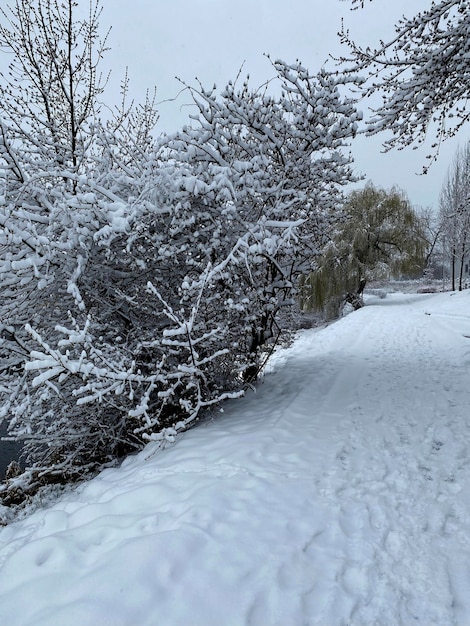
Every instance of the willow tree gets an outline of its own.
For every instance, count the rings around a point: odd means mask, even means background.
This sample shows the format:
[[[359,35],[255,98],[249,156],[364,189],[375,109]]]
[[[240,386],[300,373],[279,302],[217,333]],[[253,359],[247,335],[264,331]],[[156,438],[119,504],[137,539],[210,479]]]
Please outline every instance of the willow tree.
[[[307,309],[327,310],[336,315],[342,303],[349,302],[357,309],[363,305],[363,291],[368,281],[382,278],[415,276],[421,273],[425,265],[428,242],[424,230],[424,221],[412,207],[404,192],[395,187],[390,190],[379,189],[369,183],[364,189],[355,191],[350,194],[345,205],[345,217],[337,226],[331,241],[318,261],[317,269],[304,278],[302,289],[302,308]]]

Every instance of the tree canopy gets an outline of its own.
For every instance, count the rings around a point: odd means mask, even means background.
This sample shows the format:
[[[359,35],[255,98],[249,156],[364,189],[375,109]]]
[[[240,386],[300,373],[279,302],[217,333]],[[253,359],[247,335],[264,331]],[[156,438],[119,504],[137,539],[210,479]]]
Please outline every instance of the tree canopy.
[[[363,189],[351,192],[345,204],[343,220],[338,223],[333,238],[318,261],[318,267],[303,281],[303,298],[302,303],[304,309],[328,309],[335,314],[343,301],[347,300],[357,308],[362,305],[362,293],[367,283],[371,280],[391,277],[416,276],[424,267],[428,243],[424,233],[424,224],[409,202],[406,196],[401,190],[394,188],[388,191],[369,184]]]
[[[441,0],[436,2],[431,2],[429,8],[411,17],[400,19],[395,27],[395,36],[388,41],[365,47],[358,46],[346,30],[341,31],[341,39],[349,48],[349,54],[342,58],[342,69],[354,76],[358,73],[366,76],[366,82],[360,87],[363,96],[380,95],[383,101],[374,111],[373,117],[367,122],[367,134],[374,134],[384,130],[392,130],[392,136],[384,141],[386,148],[401,147],[423,142],[429,131],[435,134],[433,149],[428,158],[432,161],[436,157],[441,140],[453,136],[470,118],[469,92],[470,78],[470,2],[466,0]],[[355,8],[364,6],[364,0],[351,0]]]
[[[464,266],[468,261],[470,247],[470,142],[457,150],[453,161],[449,167],[447,175],[442,187],[439,200],[439,208],[441,224],[441,238],[444,250],[444,254],[450,262],[451,272],[451,287],[454,291],[458,285],[459,290],[463,289]]]

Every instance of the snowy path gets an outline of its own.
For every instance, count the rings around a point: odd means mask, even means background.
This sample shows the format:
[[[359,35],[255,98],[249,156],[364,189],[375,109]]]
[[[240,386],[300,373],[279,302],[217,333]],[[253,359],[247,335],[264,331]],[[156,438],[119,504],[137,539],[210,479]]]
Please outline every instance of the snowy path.
[[[0,531],[0,624],[19,626],[319,626],[470,625],[470,293],[416,296],[390,295],[322,330],[304,332],[290,349],[280,353],[257,393],[229,405],[222,418],[184,434],[174,446],[153,455],[151,447],[116,471],[111,469],[56,504]]]

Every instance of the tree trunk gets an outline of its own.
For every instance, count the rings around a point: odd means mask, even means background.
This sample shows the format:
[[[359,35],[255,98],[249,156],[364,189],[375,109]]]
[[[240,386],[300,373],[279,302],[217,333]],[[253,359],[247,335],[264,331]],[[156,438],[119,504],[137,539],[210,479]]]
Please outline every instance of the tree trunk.
[[[366,285],[367,280],[363,278],[359,280],[359,284],[355,292],[351,292],[347,293],[344,300],[353,306],[354,310],[359,310],[357,309],[364,307],[363,292]]]
[[[460,260],[459,280],[459,291],[462,291],[463,287],[463,272],[464,262],[465,256],[464,258],[463,254]]]
[[[459,291],[462,291],[463,287],[463,271],[466,255],[467,257],[467,250],[466,241],[467,237],[465,232],[463,239],[461,247],[460,260],[459,283]]]
[[[456,274],[455,270],[456,258],[456,251],[453,247],[451,256],[452,260],[452,291],[455,291],[456,285]]]

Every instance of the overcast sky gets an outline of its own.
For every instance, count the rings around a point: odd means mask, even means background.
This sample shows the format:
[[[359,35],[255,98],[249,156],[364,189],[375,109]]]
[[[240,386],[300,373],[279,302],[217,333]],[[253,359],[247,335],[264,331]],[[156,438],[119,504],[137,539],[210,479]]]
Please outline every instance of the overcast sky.
[[[139,97],[144,96],[146,87],[156,85],[159,100],[174,99],[180,88],[175,75],[190,83],[197,76],[206,87],[215,82],[220,89],[235,76],[244,62],[244,73],[249,73],[255,86],[273,74],[263,53],[292,62],[298,58],[312,71],[318,70],[327,60],[330,53],[337,54],[341,49],[337,35],[343,17],[352,34],[362,43],[374,43],[380,38],[387,40],[393,35],[393,25],[400,16],[429,6],[429,0],[374,0],[362,10],[349,11],[350,2],[340,0],[170,0],[114,0],[106,2],[101,25],[113,25],[109,43],[112,48],[106,61],[113,67],[112,94],[128,65],[132,91]],[[408,150],[381,155],[381,139],[360,138],[351,145],[357,169],[376,184],[388,188],[395,184],[406,191],[414,205],[437,207],[440,188],[457,147],[457,140],[444,145],[438,162],[427,176],[418,176],[429,150]],[[189,111],[187,94],[183,94],[176,101],[159,104],[161,116],[159,127],[162,131],[176,130],[184,123]],[[468,138],[462,134],[458,140],[463,144]]]

